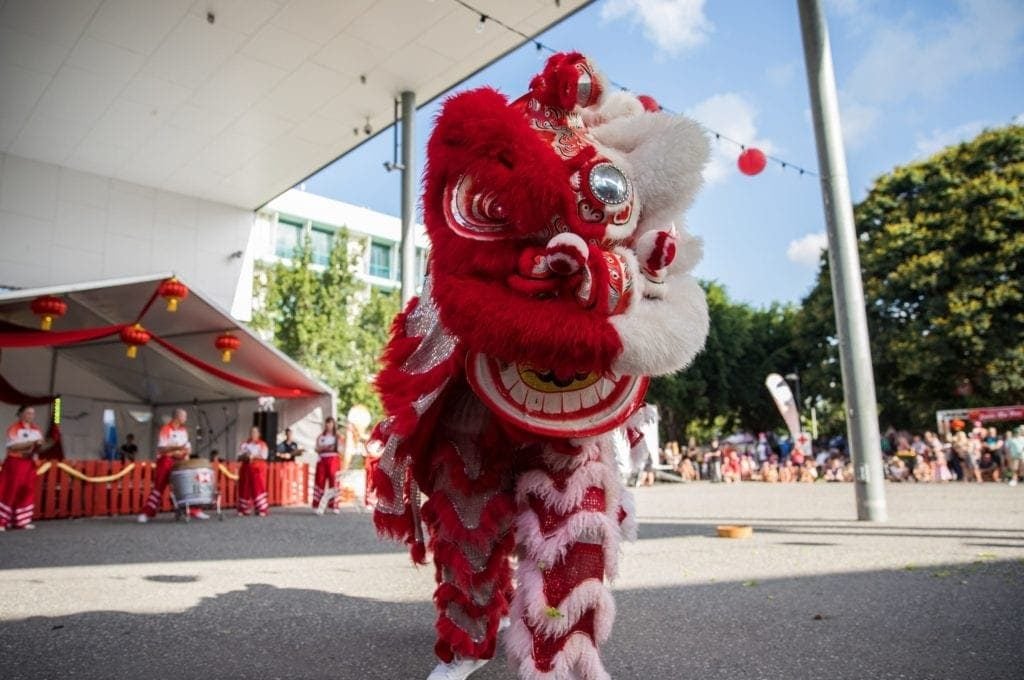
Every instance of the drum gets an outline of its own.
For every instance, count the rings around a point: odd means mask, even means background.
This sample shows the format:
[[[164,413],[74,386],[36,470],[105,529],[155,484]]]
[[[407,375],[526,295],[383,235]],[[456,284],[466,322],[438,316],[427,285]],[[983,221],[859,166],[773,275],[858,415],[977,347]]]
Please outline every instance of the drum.
[[[177,505],[212,505],[216,502],[217,490],[217,479],[213,468],[208,461],[196,459],[177,461],[170,474],[170,482]]]

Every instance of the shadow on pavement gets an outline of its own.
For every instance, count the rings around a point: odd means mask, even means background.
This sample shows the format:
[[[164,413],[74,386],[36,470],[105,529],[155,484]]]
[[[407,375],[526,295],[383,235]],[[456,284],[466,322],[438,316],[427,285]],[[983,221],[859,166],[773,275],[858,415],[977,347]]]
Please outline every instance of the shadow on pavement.
[[[619,617],[604,656],[612,677],[623,680],[714,678],[719,680],[764,678],[850,680],[897,678],[1001,679],[1020,678],[1020,642],[1024,637],[1024,562],[991,560],[972,564],[737,582],[711,582],[616,592]],[[37,617],[0,623],[0,663],[4,679],[66,678],[107,680],[151,678],[199,679],[224,678],[367,680],[420,680],[432,666],[432,606],[429,602],[393,603],[313,590],[282,588],[257,583],[210,598],[182,612],[145,615],[105,610],[60,617]],[[473,680],[512,680],[513,676],[501,658],[473,676]]]
[[[681,520],[661,518],[641,518],[639,536],[640,540],[698,536],[714,536],[716,526],[724,524],[750,524],[757,533],[802,536],[830,537],[857,536],[906,538],[958,538],[970,540],[1024,541],[1024,529],[1005,529],[966,527],[957,528],[924,526],[910,527],[863,523],[846,525],[827,523],[816,524],[803,522],[793,523],[789,520],[777,521],[761,519],[740,519],[734,518]]]
[[[339,515],[316,516],[305,508],[274,509],[268,518],[241,518],[229,515],[224,521],[176,522],[170,514],[164,514],[148,524],[137,524],[132,517],[123,516],[95,519],[41,521],[34,532],[5,532],[0,550],[0,570],[25,568],[259,558],[291,558],[404,552],[403,547],[395,542],[377,539],[370,513],[343,512]]]

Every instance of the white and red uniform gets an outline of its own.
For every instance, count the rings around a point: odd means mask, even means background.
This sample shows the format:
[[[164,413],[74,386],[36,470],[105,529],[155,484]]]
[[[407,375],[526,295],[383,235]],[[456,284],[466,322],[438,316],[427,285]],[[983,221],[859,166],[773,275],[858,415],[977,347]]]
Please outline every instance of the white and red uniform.
[[[317,438],[316,447],[318,455],[318,461],[316,465],[312,506],[317,508],[324,493],[327,488],[338,488],[339,484],[338,477],[341,471],[341,450],[343,443],[337,435],[324,432]],[[333,496],[327,503],[328,508],[333,509],[337,507],[337,497]]]
[[[164,492],[169,482],[170,473],[174,465],[175,461],[187,457],[187,452],[191,452],[191,446],[189,440],[188,430],[184,425],[171,423],[165,425],[159,430],[157,449],[174,448],[181,448],[186,450],[185,456],[160,453],[157,458],[153,484],[151,491],[142,512],[150,518],[155,517],[162,502]],[[197,508],[192,508],[192,514],[197,514],[202,511]]]
[[[266,483],[268,448],[264,441],[249,439],[241,444],[239,451],[239,456],[249,456],[241,464],[239,472],[237,509],[240,515],[247,515],[254,511],[261,516],[267,516],[269,507]]]
[[[34,510],[36,468],[33,459],[33,449],[16,451],[12,451],[12,446],[31,442],[38,446],[43,440],[43,434],[35,424],[23,422],[19,419],[7,429],[6,436],[7,455],[0,473],[0,527],[22,528],[30,524]]]

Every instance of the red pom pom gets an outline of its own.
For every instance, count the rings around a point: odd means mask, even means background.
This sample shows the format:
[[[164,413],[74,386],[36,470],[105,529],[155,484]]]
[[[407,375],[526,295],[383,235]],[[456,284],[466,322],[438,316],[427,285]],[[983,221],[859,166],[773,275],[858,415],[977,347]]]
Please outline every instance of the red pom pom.
[[[638,98],[646,112],[657,112],[661,110],[660,104],[652,97],[648,95],[639,95]]]

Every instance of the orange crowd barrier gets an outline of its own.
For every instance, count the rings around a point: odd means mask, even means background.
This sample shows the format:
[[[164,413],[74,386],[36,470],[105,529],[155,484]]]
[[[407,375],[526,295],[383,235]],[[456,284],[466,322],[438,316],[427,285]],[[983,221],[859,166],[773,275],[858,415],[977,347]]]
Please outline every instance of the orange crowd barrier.
[[[34,519],[49,519],[140,514],[151,489],[155,467],[153,462],[138,462],[131,471],[115,481],[94,483],[77,479],[54,465],[38,478]],[[302,463],[278,463],[268,464],[267,492],[270,506],[309,505],[309,465]],[[89,478],[117,474],[125,467],[123,463],[96,460],[74,461],[63,461]],[[226,475],[217,472],[222,508],[233,508],[237,501],[237,483]],[[169,488],[165,493],[161,510],[170,511],[172,507]],[[232,474],[238,475],[239,462],[222,463]]]

